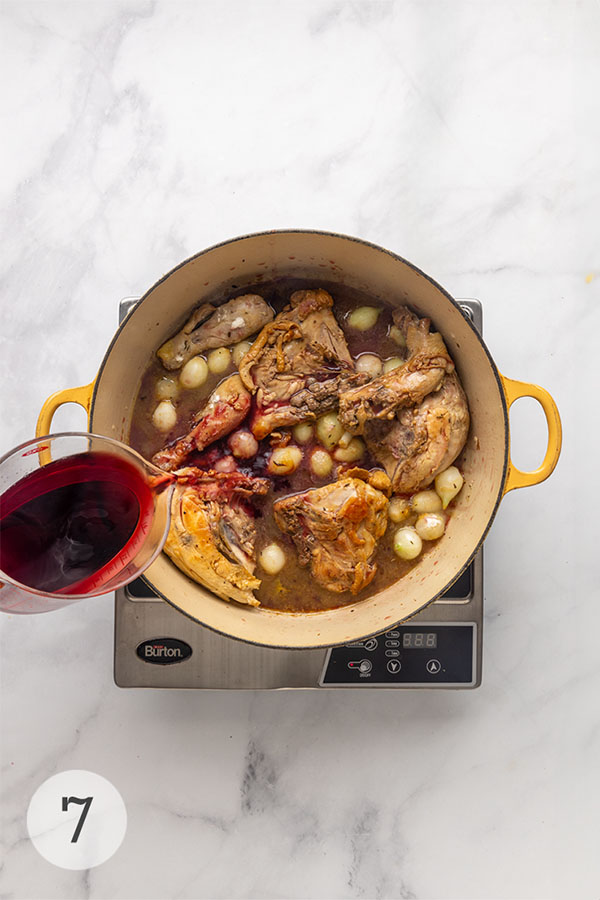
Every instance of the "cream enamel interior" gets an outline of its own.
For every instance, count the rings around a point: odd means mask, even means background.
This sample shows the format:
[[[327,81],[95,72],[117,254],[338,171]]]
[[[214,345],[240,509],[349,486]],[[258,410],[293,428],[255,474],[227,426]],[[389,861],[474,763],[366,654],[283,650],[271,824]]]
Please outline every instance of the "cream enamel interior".
[[[127,439],[130,419],[140,380],[152,353],[170,336],[205,295],[234,284],[240,287],[289,275],[313,278],[316,287],[324,280],[347,284],[363,290],[391,305],[407,303],[421,315],[429,315],[446,340],[469,400],[471,427],[467,444],[459,460],[466,480],[444,537],[411,573],[395,585],[373,597],[338,609],[319,613],[287,614],[226,603],[189,579],[162,553],[144,575],[158,593],[188,616],[209,627],[241,640],[277,647],[305,648],[343,643],[388,629],[392,625],[413,615],[442,593],[468,564],[487,531],[503,492],[508,454],[507,411],[497,371],[477,333],[444,291],[412,265],[377,247],[351,238],[326,233],[289,231],[249,235],[212,248],[180,265],[150,290],[123,323],[105,356],[96,384],[90,415],[90,431],[123,440]]]

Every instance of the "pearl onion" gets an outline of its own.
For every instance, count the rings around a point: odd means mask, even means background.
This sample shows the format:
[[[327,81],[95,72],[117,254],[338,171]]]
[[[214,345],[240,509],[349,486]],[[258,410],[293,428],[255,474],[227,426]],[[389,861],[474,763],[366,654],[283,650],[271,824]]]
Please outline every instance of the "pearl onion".
[[[380,375],[382,371],[382,362],[379,356],[369,353],[363,353],[355,360],[355,370],[359,373],[365,373],[372,379]]]
[[[444,533],[446,525],[446,521],[444,515],[440,513],[426,513],[419,516],[415,524],[415,530],[421,539],[430,541],[439,539]]]
[[[365,447],[363,441],[359,438],[353,438],[346,448],[338,447],[334,452],[334,457],[337,461],[344,462],[354,462],[360,459],[364,455]]]
[[[394,357],[385,361],[383,368],[384,373],[389,372],[397,368],[403,364],[404,360]]]
[[[155,427],[160,431],[166,433],[173,429],[177,420],[177,415],[176,410],[172,403],[168,400],[163,400],[158,404],[153,413],[152,420]]]
[[[293,429],[293,435],[296,441],[301,444],[309,443],[313,435],[313,427],[307,422],[297,424]]]
[[[344,429],[336,413],[332,412],[323,415],[317,420],[316,429],[317,436],[326,449],[332,449],[337,443],[344,433]]]
[[[255,456],[258,451],[258,443],[252,434],[248,431],[243,430],[239,430],[232,433],[228,440],[228,444],[234,456],[238,458],[249,459]]]
[[[369,330],[376,324],[380,310],[374,307],[364,306],[366,307],[360,307],[352,311],[347,320],[349,326],[358,330],[363,331]]]
[[[286,560],[285,553],[278,544],[274,543],[265,547],[261,552],[259,558],[260,565],[265,572],[270,575],[274,575],[281,571],[285,564]]]
[[[399,523],[409,518],[412,514],[411,504],[409,500],[401,497],[393,497],[388,504],[388,515],[391,521],[395,523]]]
[[[435,490],[425,490],[414,494],[411,500],[412,510],[419,514],[434,512],[442,509],[442,502]]]
[[[344,449],[347,448],[353,439],[354,436],[350,432],[346,431],[338,441],[338,446]]]
[[[239,367],[241,361],[244,356],[248,351],[252,345],[249,341],[241,341],[234,345],[232,351],[232,355],[234,364]]]
[[[231,456],[225,456],[220,459],[214,464],[214,470],[218,472],[225,473],[231,473],[236,471],[237,467],[234,458]]]
[[[295,471],[301,463],[303,454],[299,447],[292,445],[274,449],[268,463],[267,470],[270,474],[277,475],[288,475]]]
[[[199,387],[205,382],[208,376],[208,367],[205,359],[199,355],[189,360],[183,367],[180,374],[179,379],[182,386],[187,389],[191,389]]]
[[[394,550],[397,555],[403,559],[407,560],[411,560],[417,557],[420,553],[422,549],[422,540],[413,526],[406,526],[397,530],[394,536]]]
[[[163,376],[156,381],[155,388],[155,395],[158,400],[171,400],[176,398],[179,392],[179,385],[176,378],[172,376]]]
[[[395,325],[391,325],[389,332],[389,336],[401,347],[406,347],[406,340],[404,335],[402,331]]]
[[[453,498],[459,493],[464,483],[464,479],[460,472],[455,466],[451,466],[436,476],[435,481],[435,488],[441,499],[444,510]]]
[[[313,451],[310,459],[311,471],[318,477],[327,477],[330,473],[333,467],[333,462],[330,455],[326,450],[317,449]]]
[[[212,351],[208,356],[208,367],[211,373],[216,374],[222,374],[229,368],[231,361],[231,355],[229,349],[225,347],[221,347]]]

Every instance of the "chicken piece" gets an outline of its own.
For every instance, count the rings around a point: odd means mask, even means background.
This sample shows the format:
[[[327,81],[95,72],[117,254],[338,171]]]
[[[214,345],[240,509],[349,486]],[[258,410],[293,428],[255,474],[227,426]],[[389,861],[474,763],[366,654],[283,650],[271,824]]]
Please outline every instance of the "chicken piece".
[[[392,492],[392,487],[391,480],[385,472],[379,469],[368,470],[360,467],[350,465],[348,468],[343,468],[343,476],[357,478],[366,482],[374,488],[383,493],[389,498]]]
[[[206,405],[193,419],[191,431],[154,455],[152,460],[158,467],[168,471],[176,470],[193,450],[201,451],[207,446],[235,429],[246,417],[251,405],[251,396],[242,383],[239,375],[235,374],[225,379],[211,394]]]
[[[453,462],[464,446],[469,428],[469,415],[467,401],[440,333],[430,333],[430,320],[417,318],[408,308],[403,307],[393,312],[394,322],[406,339],[408,358],[401,366],[375,379],[365,386],[344,392],[340,397],[339,418],[348,431],[363,435],[370,454],[382,464],[392,481],[393,491],[397,493],[412,492],[430,484],[437,474]]]
[[[331,310],[334,301],[327,292],[321,289],[297,291],[291,295],[290,304],[274,320],[263,329],[240,363],[240,375],[245,386],[255,394],[255,406],[250,425],[256,439],[262,439],[275,429],[314,419],[323,412],[335,408],[340,390],[365,382],[367,376],[354,373],[354,365],[343,334]]]
[[[273,311],[260,295],[247,294],[233,299],[218,307],[206,303],[197,308],[181,330],[173,337],[160,347],[157,353],[164,367],[171,370],[180,368],[191,358],[204,350],[228,346],[244,339],[255,333],[273,319]]]
[[[275,519],[280,529],[291,535],[296,546],[300,565],[310,565],[312,575],[318,583],[328,590],[338,593],[349,590],[355,595],[372,581],[377,567],[372,561],[378,540],[385,532],[387,525],[387,500],[385,495],[358,477],[344,477],[336,482],[276,501],[273,506]]]
[[[178,471],[171,507],[171,523],[164,550],[178,567],[187,575],[225,600],[234,600],[247,605],[258,606],[259,602],[252,592],[262,583],[255,576],[255,539],[254,512],[248,498],[266,494],[270,486],[266,479],[254,478],[237,473],[227,474],[201,470],[190,467]]]
[[[429,333],[430,319],[418,319],[407,307],[401,307],[393,312],[394,323],[404,335],[408,350],[408,359],[400,366],[374,379],[364,386],[343,391],[339,399],[339,417],[347,430],[355,434],[363,434],[367,422],[374,419],[394,419],[397,409],[418,404],[430,393],[439,388],[446,373],[454,372],[454,364],[439,333]]]
[[[384,467],[391,480],[394,493],[411,493],[421,489],[432,483],[436,475],[452,464],[464,446],[468,433],[470,421],[467,400],[457,375],[452,373],[445,376],[439,389],[430,393],[417,406],[400,409],[393,423],[375,419],[366,422],[363,436],[369,451]]]

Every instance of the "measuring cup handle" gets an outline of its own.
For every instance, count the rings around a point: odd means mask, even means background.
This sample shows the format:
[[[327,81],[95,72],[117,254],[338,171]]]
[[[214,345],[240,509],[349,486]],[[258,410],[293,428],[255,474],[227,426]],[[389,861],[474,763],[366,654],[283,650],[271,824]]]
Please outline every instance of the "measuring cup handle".
[[[544,459],[540,467],[532,471],[522,471],[517,468],[509,457],[504,493],[514,489],[538,484],[550,476],[557,464],[560,454],[562,442],[562,429],[560,417],[557,406],[550,394],[543,388],[537,385],[509,379],[501,375],[502,383],[508,409],[518,399],[522,397],[531,397],[539,402],[545,415],[548,429],[548,438],[547,447]]]
[[[95,381],[95,378],[91,383],[85,386],[64,389],[53,393],[44,403],[38,417],[35,435],[38,437],[49,435],[51,431],[51,425],[54,414],[59,407],[67,403],[72,402],[78,404],[84,408],[89,418],[89,414]]]

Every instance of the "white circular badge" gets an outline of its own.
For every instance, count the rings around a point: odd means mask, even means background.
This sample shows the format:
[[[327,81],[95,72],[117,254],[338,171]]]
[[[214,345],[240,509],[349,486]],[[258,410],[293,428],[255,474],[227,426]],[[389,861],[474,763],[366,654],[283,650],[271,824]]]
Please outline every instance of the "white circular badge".
[[[27,826],[30,838],[38,852],[51,863],[62,868],[76,870],[88,869],[99,865],[111,857],[122,843],[127,827],[127,814],[125,805],[119,791],[104,777],[86,770],[70,770],[56,774],[43,782],[31,799],[27,814]]]

